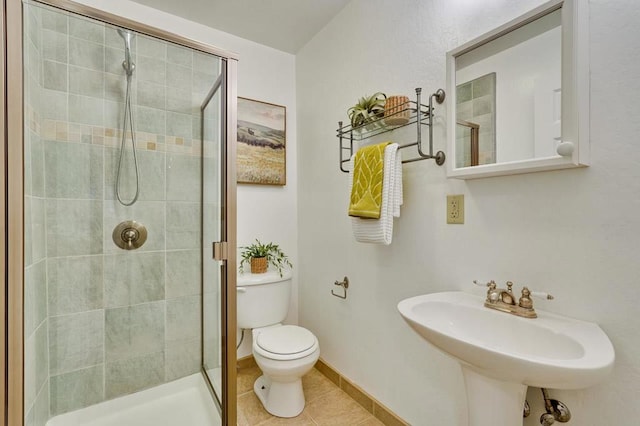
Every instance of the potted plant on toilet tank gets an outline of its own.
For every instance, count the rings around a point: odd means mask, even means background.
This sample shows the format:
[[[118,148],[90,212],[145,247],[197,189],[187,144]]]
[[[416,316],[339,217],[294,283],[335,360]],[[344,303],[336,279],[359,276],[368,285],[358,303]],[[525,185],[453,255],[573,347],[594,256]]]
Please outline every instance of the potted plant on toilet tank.
[[[244,264],[249,263],[251,267],[251,273],[265,273],[270,265],[274,266],[282,278],[284,266],[293,267],[288,258],[276,244],[272,243],[263,244],[256,238],[256,243],[246,246],[240,247],[241,251],[240,255],[242,259],[239,266],[239,272],[244,273]]]

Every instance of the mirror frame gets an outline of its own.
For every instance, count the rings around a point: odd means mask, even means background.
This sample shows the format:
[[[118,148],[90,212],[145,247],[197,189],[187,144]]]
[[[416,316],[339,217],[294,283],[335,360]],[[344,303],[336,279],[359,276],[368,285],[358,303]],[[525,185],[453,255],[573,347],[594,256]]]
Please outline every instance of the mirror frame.
[[[536,158],[507,162],[456,168],[453,160],[447,162],[447,178],[470,179],[518,174],[588,166],[590,161],[589,116],[590,112],[589,55],[589,27],[588,0],[552,0],[499,27],[452,50],[447,52],[446,65],[448,102],[447,109],[447,142],[449,158],[455,159],[456,103],[456,58],[480,46],[485,44],[561,8],[562,60],[561,78],[562,90],[561,111],[562,119],[561,126],[562,142],[572,142],[574,146],[572,155]]]

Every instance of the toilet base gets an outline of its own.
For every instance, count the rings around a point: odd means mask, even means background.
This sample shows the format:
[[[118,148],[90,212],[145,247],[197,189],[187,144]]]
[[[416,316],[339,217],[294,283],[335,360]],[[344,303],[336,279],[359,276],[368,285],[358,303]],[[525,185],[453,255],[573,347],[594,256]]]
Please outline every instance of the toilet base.
[[[274,382],[263,374],[254,382],[254,391],[266,410],[274,416],[288,418],[297,416],[304,410],[305,402],[301,379],[288,382]]]

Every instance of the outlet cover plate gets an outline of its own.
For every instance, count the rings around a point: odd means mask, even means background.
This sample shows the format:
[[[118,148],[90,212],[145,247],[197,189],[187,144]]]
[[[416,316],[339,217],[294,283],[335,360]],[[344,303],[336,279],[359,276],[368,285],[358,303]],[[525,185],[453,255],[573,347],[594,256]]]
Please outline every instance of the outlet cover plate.
[[[447,195],[447,224],[464,224],[464,196],[462,193],[457,195]]]

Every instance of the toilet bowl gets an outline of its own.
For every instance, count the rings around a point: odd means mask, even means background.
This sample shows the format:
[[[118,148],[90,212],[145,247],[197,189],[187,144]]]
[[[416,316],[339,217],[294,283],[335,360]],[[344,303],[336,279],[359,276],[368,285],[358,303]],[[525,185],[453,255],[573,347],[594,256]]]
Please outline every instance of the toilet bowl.
[[[261,274],[242,274],[238,276],[237,299],[238,317],[238,327],[252,330],[253,343],[252,352],[255,360],[263,375],[258,378],[254,384],[254,391],[265,408],[270,414],[280,417],[295,417],[303,411],[305,404],[305,399],[302,386],[302,376],[309,372],[319,357],[320,352],[318,340],[312,332],[302,327],[282,324],[288,311],[291,288],[291,272],[287,271],[282,275],[274,271]]]
[[[263,375],[258,378],[254,384],[254,391],[267,411],[271,414],[280,417],[295,417],[303,411],[305,402],[301,378],[312,369],[320,354],[319,345],[317,339],[311,332],[304,328],[291,325],[277,325],[253,330],[253,356]]]

